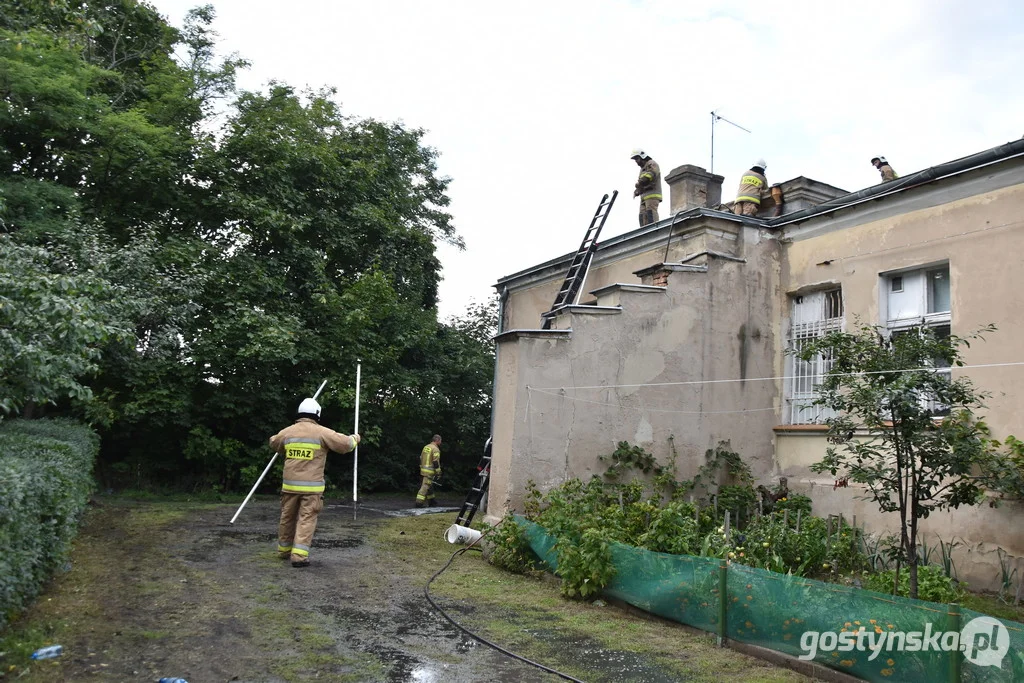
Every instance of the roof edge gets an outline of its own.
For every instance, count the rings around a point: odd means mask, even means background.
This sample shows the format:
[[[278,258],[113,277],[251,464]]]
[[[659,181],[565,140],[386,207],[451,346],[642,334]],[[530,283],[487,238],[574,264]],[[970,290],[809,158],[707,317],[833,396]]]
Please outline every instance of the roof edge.
[[[1024,155],[1024,137],[959,159],[931,167],[894,180],[881,183],[790,214],[786,214],[766,221],[766,226],[773,229],[852,206],[874,199],[905,191],[938,180],[967,172],[985,166],[1005,161]]]

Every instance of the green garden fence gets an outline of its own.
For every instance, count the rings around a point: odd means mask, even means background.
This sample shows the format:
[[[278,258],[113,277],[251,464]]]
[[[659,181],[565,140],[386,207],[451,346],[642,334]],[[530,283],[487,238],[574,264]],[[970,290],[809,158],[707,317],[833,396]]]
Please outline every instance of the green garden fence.
[[[663,554],[614,542],[611,553],[616,572],[604,593],[648,612],[722,636],[806,659],[869,681],[942,682],[1024,682],[1024,624],[996,619],[970,610],[776,573],[714,558]],[[551,571],[557,571],[557,540],[538,525],[516,515],[532,549]]]

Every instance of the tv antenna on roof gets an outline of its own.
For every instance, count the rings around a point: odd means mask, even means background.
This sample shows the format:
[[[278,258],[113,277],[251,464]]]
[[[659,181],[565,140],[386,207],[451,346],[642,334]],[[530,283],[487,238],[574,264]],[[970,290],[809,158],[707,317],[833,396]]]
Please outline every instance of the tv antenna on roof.
[[[710,173],[714,173],[714,137],[715,123],[720,120],[730,124],[735,127],[746,132],[750,133],[753,132],[740,125],[727,119],[722,116],[717,114],[717,110],[710,111],[711,117],[711,152]]]

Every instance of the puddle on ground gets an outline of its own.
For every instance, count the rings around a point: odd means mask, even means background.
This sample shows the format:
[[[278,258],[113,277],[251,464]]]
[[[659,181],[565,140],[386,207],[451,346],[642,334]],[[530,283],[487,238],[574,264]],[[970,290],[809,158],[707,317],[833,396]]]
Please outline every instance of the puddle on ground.
[[[277,540],[277,533],[255,532],[232,529],[221,529],[216,532],[221,538],[230,538],[252,543],[256,542],[263,543]]]
[[[361,505],[358,508],[359,513],[364,511],[382,514],[391,517],[398,517],[419,516],[431,514],[457,512],[462,508],[456,507],[449,507],[413,508],[393,510],[388,510]],[[352,504],[334,504],[325,506],[329,508],[353,509]]]
[[[669,674],[649,655],[605,648],[598,642],[588,638],[567,637],[557,631],[524,629],[524,632],[545,643],[547,647],[564,654],[570,659],[592,671],[592,676],[603,678],[602,674],[608,674],[612,680],[641,680],[647,683],[672,683],[682,680],[677,674]]]
[[[312,545],[313,548],[325,548],[329,549],[346,548],[350,548],[359,546],[363,544],[363,539],[359,538],[333,539],[318,539],[314,538]]]
[[[454,650],[462,655],[478,645],[475,641],[460,633],[454,632],[446,622],[435,621],[428,616],[432,611],[423,609],[420,604],[411,601],[402,603],[401,623],[391,619],[387,624],[382,623],[383,615],[379,613],[372,613],[356,608],[331,605],[317,606],[318,611],[331,617],[348,631],[346,639],[351,646],[362,652],[373,655],[388,668],[387,683],[404,683],[411,682],[434,683],[453,679],[447,664],[425,660],[375,640],[369,642],[365,641],[365,630],[353,632],[349,630],[353,626],[369,629],[370,633],[404,635],[415,629],[415,634],[433,642],[455,639]]]

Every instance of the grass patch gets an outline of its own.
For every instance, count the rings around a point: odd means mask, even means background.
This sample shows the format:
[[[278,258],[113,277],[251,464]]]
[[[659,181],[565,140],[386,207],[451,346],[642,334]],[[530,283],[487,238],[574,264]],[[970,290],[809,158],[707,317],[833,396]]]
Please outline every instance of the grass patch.
[[[101,668],[100,660],[134,656],[133,650],[139,643],[161,641],[182,633],[165,630],[156,621],[134,628],[125,626],[110,612],[122,597],[130,596],[149,607],[154,614],[173,615],[185,626],[205,617],[205,605],[184,605],[182,599],[204,581],[193,572],[167,572],[167,567],[174,561],[160,545],[169,528],[196,510],[214,506],[148,503],[141,506],[120,497],[107,497],[87,509],[80,532],[72,547],[73,571],[57,575],[46,587],[44,593],[25,614],[11,624],[0,638],[0,650],[3,654],[0,676],[27,682],[67,681],[65,670],[71,646],[87,632],[89,641],[118,643],[116,647],[90,654]],[[37,663],[29,655],[38,648],[53,644],[64,644],[66,653],[62,658]]]
[[[1002,601],[997,595],[989,593],[967,593],[960,603],[963,607],[990,615],[999,619],[1008,620],[1024,623],[1024,604],[1018,605],[1008,604]]]
[[[166,631],[148,631],[144,630],[139,632],[139,636],[145,639],[154,640],[158,640],[167,638],[171,636],[170,632]]]
[[[548,576],[526,576],[511,574],[488,564],[478,552],[472,550],[457,557],[450,568],[431,585],[431,594],[456,620],[485,637],[520,654],[588,681],[617,680],[618,655],[634,653],[644,662],[689,681],[748,681],[752,683],[779,683],[809,680],[798,674],[715,645],[714,637],[685,628],[629,614],[615,607],[563,599],[559,593],[557,581]],[[388,520],[377,527],[370,540],[380,553],[382,570],[408,571],[407,567],[440,569],[458,547],[442,541],[443,531],[454,522],[455,514],[399,518]],[[574,652],[596,648],[609,651],[614,661],[605,670],[592,655],[574,656]],[[471,607],[463,611],[458,603]],[[429,575],[423,570],[424,583]]]
[[[269,671],[289,683],[308,680],[317,677],[326,670],[330,672],[329,681],[352,682],[379,679],[383,671],[379,662],[367,655],[359,653],[354,656],[339,654],[333,637],[326,635],[328,624],[322,616],[310,611],[299,614],[288,610],[266,607],[256,607],[249,615],[262,626],[253,636],[260,650],[272,658],[266,666]]]

